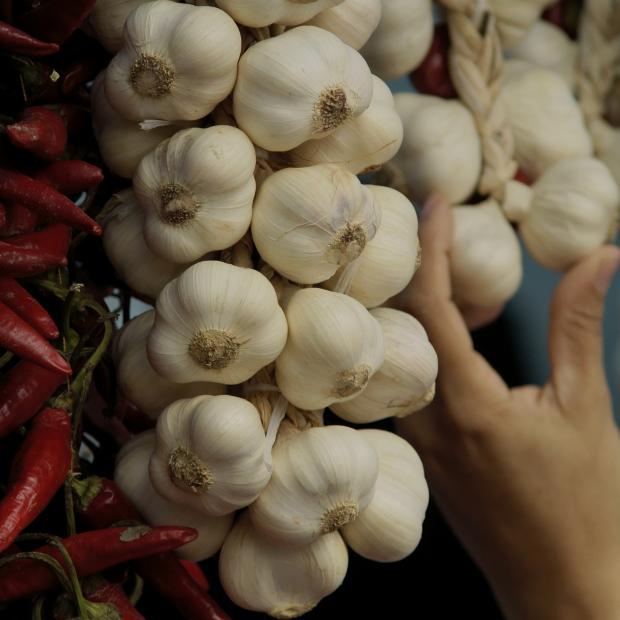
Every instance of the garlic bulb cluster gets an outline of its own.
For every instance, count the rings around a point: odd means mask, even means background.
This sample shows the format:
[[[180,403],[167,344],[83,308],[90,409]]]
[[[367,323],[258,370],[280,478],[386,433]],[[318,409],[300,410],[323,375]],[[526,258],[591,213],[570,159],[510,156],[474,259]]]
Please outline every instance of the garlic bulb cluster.
[[[513,0],[488,0],[489,7],[497,19],[497,26],[503,45],[508,48],[513,47],[526,36],[532,25],[538,20],[544,9],[553,4],[555,0],[520,0],[516,2]]]

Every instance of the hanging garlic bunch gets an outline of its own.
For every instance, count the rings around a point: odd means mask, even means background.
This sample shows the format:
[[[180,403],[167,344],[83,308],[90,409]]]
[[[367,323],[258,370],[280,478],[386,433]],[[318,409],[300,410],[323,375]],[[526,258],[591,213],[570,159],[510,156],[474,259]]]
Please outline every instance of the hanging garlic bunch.
[[[368,559],[380,562],[395,562],[403,559],[412,553],[419,543],[422,532],[422,525],[429,499],[429,493],[421,460],[409,443],[395,434],[380,430],[366,429],[357,432],[373,447],[379,458],[379,473],[375,488],[375,494],[369,506],[359,514],[358,519],[344,526],[341,531],[346,542],[356,553]]]
[[[326,29],[339,37],[343,42],[357,50],[363,47],[377,27],[381,19],[382,5],[381,0],[345,0],[335,7],[324,10],[306,24]]]
[[[194,561],[202,561],[212,556],[219,551],[232,525],[234,513],[219,517],[210,517],[201,512],[168,500],[161,496],[154,488],[149,476],[149,461],[155,447],[155,431],[148,431],[130,439],[121,449],[117,456],[114,477],[116,483],[149,524],[153,526],[164,525],[173,525],[195,528],[198,534],[196,539],[177,550],[177,554],[183,559]]]
[[[245,26],[254,27],[262,27],[277,24],[292,26],[301,24],[311,19],[320,12],[339,4],[344,0],[216,0],[216,4],[231,15],[235,21]]]
[[[235,83],[237,63],[241,52],[241,36],[237,25],[226,13],[215,7],[180,4],[166,0],[158,0],[142,5],[129,15],[125,25],[123,46],[106,69],[105,91],[111,105],[127,119],[195,120],[205,116],[229,95]]]
[[[269,482],[270,474],[264,462],[265,435],[259,413],[249,401],[233,396],[203,396],[177,401],[166,408],[157,421],[155,448],[151,456],[149,468],[151,481],[158,492],[169,500],[213,516],[225,515],[252,503]]]
[[[375,170],[388,161],[397,153],[402,143],[403,135],[403,126],[394,106],[394,99],[388,86],[376,76],[372,76],[373,82],[373,93],[370,105],[362,114],[345,122],[327,137],[306,142],[287,154],[286,159],[296,166],[303,166],[322,163],[330,163],[339,165],[354,174],[358,174]]]
[[[286,317],[289,327],[289,334],[286,346],[276,361],[276,381],[283,395],[295,406],[304,410],[321,409],[336,402],[341,402],[352,398],[364,390],[369,380],[380,367],[384,358],[384,343],[380,325],[359,302],[348,296],[342,294],[315,288],[306,288],[298,291],[292,295],[286,307]]]
[[[422,204],[435,192],[439,192],[454,205],[464,201],[475,191],[480,176],[482,163],[481,143],[473,116],[465,106],[457,100],[447,100],[432,96],[409,93],[397,93],[394,98],[396,109],[404,125],[403,143],[393,163],[404,172],[413,201]]]
[[[381,216],[371,192],[352,174],[334,165],[317,165],[304,168],[287,168],[277,172],[265,180],[260,188],[255,202],[252,223],[253,240],[262,258],[281,274],[295,282],[309,284],[324,281],[333,275],[341,265],[347,265],[359,257],[367,243],[375,236]]]
[[[342,268],[329,280],[323,284],[328,289],[339,290],[344,280],[346,293],[356,299],[368,308],[379,306],[402,291],[410,281],[417,269],[419,252],[417,215],[411,202],[399,192],[387,187],[367,185],[366,188],[370,190],[381,213],[381,222],[373,239],[369,239],[348,278]]]
[[[338,416],[348,421],[360,424],[373,422],[392,416],[403,417],[421,409],[431,402],[435,393],[435,385],[438,369],[437,356],[422,325],[409,314],[389,308],[376,308],[369,313],[379,322],[382,329],[385,345],[385,358],[383,364],[371,379],[363,392],[351,400],[334,404],[330,407]]]
[[[361,52],[368,62],[372,71],[385,80],[401,77],[416,68],[424,58],[431,45],[433,34],[432,0],[382,0],[382,8],[381,19],[378,26]]]
[[[218,383],[237,384],[247,380],[259,370],[276,359],[284,347],[287,337],[287,324],[273,287],[265,277],[256,270],[237,267],[218,261],[203,261],[192,266],[163,289],[157,300],[155,323],[148,340],[148,357],[157,373],[170,380],[182,383],[197,381],[213,381]]]
[[[374,450],[357,431],[343,426],[331,425],[292,433],[279,440],[273,450],[273,473],[269,484],[248,510],[253,524],[261,534],[278,544],[307,545],[323,535],[328,534],[355,520],[371,501],[378,474],[378,460]]]
[[[252,203],[256,187],[254,176],[256,159],[254,147],[244,133],[233,127],[218,125],[205,129],[193,128],[179,132],[159,146],[142,160],[134,176],[134,190],[145,217],[144,234],[146,243],[155,254],[174,262],[192,262],[208,252],[229,247],[241,239],[249,228],[252,216]]]
[[[360,54],[342,42],[338,37],[327,31],[313,26],[300,26],[275,37],[256,43],[243,54],[239,63],[238,76],[233,95],[233,109],[237,124],[258,146],[269,151],[285,151],[290,150],[309,140],[327,136],[349,119],[359,116],[370,104],[373,86],[370,70]]]
[[[491,11],[497,19],[497,27],[503,46],[509,48],[513,47],[526,36],[531,27],[540,17],[544,9],[553,4],[556,0],[520,0],[516,2],[513,0],[487,0]]]
[[[339,533],[335,532],[322,536],[310,545],[293,547],[286,545],[275,545],[268,539],[260,535],[252,525],[248,515],[244,514],[239,519],[226,539],[219,558],[219,576],[226,594],[239,606],[249,610],[266,613],[275,618],[285,619],[298,617],[314,608],[321,599],[335,591],[343,582],[348,566],[348,551]]]

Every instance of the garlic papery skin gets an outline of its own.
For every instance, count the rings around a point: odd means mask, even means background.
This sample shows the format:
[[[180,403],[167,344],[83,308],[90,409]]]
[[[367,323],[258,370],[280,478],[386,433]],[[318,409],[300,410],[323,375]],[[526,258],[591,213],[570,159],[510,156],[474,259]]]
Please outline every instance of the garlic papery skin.
[[[373,239],[368,242],[358,260],[346,292],[369,309],[381,305],[404,289],[410,281],[417,269],[419,248],[417,215],[411,202],[401,193],[388,187],[373,185],[367,185],[381,211],[381,222]],[[336,291],[341,285],[342,268],[331,279],[324,283],[325,288]]]
[[[105,73],[105,92],[112,106],[128,120],[154,119],[173,120],[195,120],[205,116],[230,94],[235,83],[237,63],[241,52],[241,37],[238,27],[226,13],[215,7],[180,4],[169,0],[158,0],[142,5],[130,14],[125,25],[123,46],[110,63]]]
[[[283,276],[298,283],[311,284],[327,280],[342,266],[349,264],[360,256],[365,247],[374,237],[380,222],[381,215],[371,191],[361,184],[356,176],[334,165],[322,164],[303,168],[286,168],[275,173],[264,181],[257,194],[252,221],[252,237],[261,257]]]
[[[180,558],[192,561],[202,561],[212,556],[220,550],[232,525],[234,513],[218,517],[207,516],[202,512],[170,501],[160,495],[154,488],[149,475],[149,461],[155,447],[155,431],[148,431],[130,439],[121,449],[117,456],[114,477],[116,483],[149,524],[153,526],[172,525],[196,528],[198,535],[195,540],[179,548],[176,552]]]
[[[285,348],[276,361],[276,381],[283,395],[295,406],[303,410],[321,409],[334,403],[351,399],[364,390],[370,379],[383,363],[384,355],[383,335],[379,324],[360,303],[347,295],[314,288],[300,289],[292,295],[286,307],[286,315],[289,326],[289,336]]]
[[[147,245],[156,254],[173,262],[188,263],[213,250],[220,250],[234,245],[248,230],[252,216],[252,205],[256,188],[254,173],[256,158],[254,146],[241,130],[229,126],[217,125],[205,129],[193,128],[179,132],[159,146],[142,160],[134,176],[133,184],[136,197],[144,212],[145,221],[144,234]]]
[[[592,155],[592,143],[579,106],[564,79],[556,73],[548,69],[540,68],[518,60],[505,62],[505,77],[500,94],[500,99],[505,108],[515,143],[515,158],[523,172],[531,178],[536,179],[551,165],[564,158],[577,157],[586,157]]]
[[[307,141],[329,135],[349,119],[357,117],[370,105],[373,86],[371,73],[366,63],[359,53],[343,43],[338,37],[327,31],[313,26],[300,26],[275,37],[256,43],[243,54],[239,63],[238,76],[233,95],[233,111],[238,125],[258,146],[270,151],[288,151]]]
[[[239,518],[226,539],[219,558],[219,577],[225,592],[234,603],[245,609],[266,613],[273,618],[286,619],[299,617],[314,608],[321,599],[335,591],[343,583],[348,567],[348,551],[338,531],[324,535],[309,545],[292,547],[287,545],[276,545],[256,531],[246,513]]]
[[[466,200],[475,191],[481,172],[482,162],[481,143],[473,116],[467,108],[457,100],[447,100],[432,96],[409,93],[397,93],[394,98],[396,109],[403,123],[404,129],[403,143],[393,162],[405,175],[412,200],[422,205],[433,193],[440,192],[451,204],[457,204]]]
[[[373,72],[385,80],[401,77],[416,68],[423,60],[431,45],[433,34],[432,0],[382,0],[382,12],[379,24],[364,47],[360,50]]]
[[[403,140],[403,125],[395,109],[393,96],[388,86],[377,77],[373,76],[373,96],[369,107],[360,115],[343,123],[335,132],[324,138],[307,141],[286,155],[287,160],[296,166],[303,166],[322,163],[330,163],[338,165],[355,174],[373,171],[389,160],[398,152]]]
[[[311,19],[320,12],[340,4],[344,0],[216,0],[217,5],[231,15],[236,22],[249,27],[262,27],[277,23],[288,26],[299,25]]]
[[[343,426],[332,425],[325,427],[313,428],[286,436],[277,442],[272,453],[273,471],[269,484],[248,510],[253,524],[264,535],[276,543],[295,545],[307,545],[323,535],[328,534],[355,520],[371,501],[378,474],[378,460],[374,449],[353,429]]]
[[[114,358],[119,389],[125,397],[151,418],[156,420],[162,411],[170,404],[180,399],[203,395],[220,395],[226,393],[226,385],[204,382],[182,383],[173,383],[158,375],[153,369],[147,357],[147,339],[154,322],[155,312],[151,310],[136,317],[126,324],[116,337],[114,347]]]
[[[363,47],[377,27],[380,21],[382,9],[381,0],[345,0],[335,7],[324,10],[307,23],[327,30],[339,37],[342,41],[354,49],[358,50]]]
[[[137,204],[132,189],[126,189],[113,196],[106,205],[106,209],[114,203],[113,211],[106,217],[104,225],[103,242],[104,248],[111,263],[120,277],[136,292],[147,297],[156,297],[164,286],[170,281],[181,274],[187,266],[170,262],[160,258],[151,252],[145,243],[143,235],[143,225],[144,219],[142,211]]]
[[[157,300],[155,324],[149,336],[147,348],[149,359],[156,372],[171,381],[182,383],[198,381],[212,381],[218,383],[237,384],[247,380],[259,370],[276,359],[284,347],[287,337],[287,323],[273,287],[264,275],[252,269],[237,267],[218,261],[202,261],[189,268],[179,277],[164,287]]]
[[[454,229],[452,247],[450,253],[450,267],[453,297],[460,306],[491,307],[501,306],[515,294],[521,283],[523,274],[521,249],[517,236],[498,204],[494,200],[490,199],[480,204],[453,207]]]
[[[170,501],[191,507],[213,517],[228,514],[253,502],[269,482],[270,474],[263,460],[265,437],[259,413],[251,403],[241,398],[227,395],[217,396],[201,396],[172,403],[162,412],[156,426],[156,445],[150,460],[149,470],[151,480],[156,490]]]
[[[341,531],[344,540],[356,553],[370,560],[381,562],[394,562],[402,560],[413,552],[421,539],[423,523],[429,500],[429,491],[424,475],[423,465],[418,455],[411,445],[401,437],[386,431],[374,429],[356,431],[375,449],[379,459],[379,472],[374,496],[370,504],[355,521],[345,526]]]
[[[540,17],[544,9],[553,4],[556,0],[520,0],[516,2],[513,0],[488,0],[489,8],[496,18],[497,27],[503,46],[507,48],[512,48],[521,40],[526,36],[531,27]]]
[[[385,358],[381,367],[369,381],[367,387],[360,395],[349,401],[334,404],[330,407],[338,416],[350,422],[361,424],[373,422],[390,417],[404,417],[417,411],[428,405],[434,397],[438,366],[437,356],[422,325],[409,314],[389,308],[376,308],[370,313],[381,325],[385,343]]]

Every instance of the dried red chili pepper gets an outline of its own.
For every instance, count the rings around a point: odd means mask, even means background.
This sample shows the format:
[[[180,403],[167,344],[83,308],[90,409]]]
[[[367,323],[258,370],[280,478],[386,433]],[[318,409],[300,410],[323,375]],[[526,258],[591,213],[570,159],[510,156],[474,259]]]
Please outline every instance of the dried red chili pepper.
[[[69,199],[44,183],[17,172],[0,168],[0,199],[11,202],[19,202],[43,216],[56,222],[64,223],[79,229],[99,236],[102,231],[101,226],[92,219]]]
[[[143,525],[135,526],[110,528],[77,534],[66,538],[62,542],[70,556],[80,577],[88,576],[135,559],[154,555],[167,551],[171,551],[196,539],[197,533],[193,528],[168,526],[150,528]],[[18,559],[0,567],[0,602],[5,602],[49,590],[57,585],[56,575],[46,566],[32,559]],[[62,562],[60,552],[53,546],[47,545],[35,551],[47,554]]]
[[[102,170],[96,166],[80,160],[61,160],[50,164],[36,174],[35,178],[51,186],[62,194],[69,195],[76,194],[97,187],[103,180],[104,176]]]
[[[37,275],[45,272],[58,266],[67,264],[67,258],[59,259],[58,256],[36,250],[21,247],[8,243],[4,241],[0,241],[0,274],[12,277],[27,277]]]
[[[65,95],[71,94],[80,87],[96,77],[101,68],[101,61],[97,58],[91,57],[87,57],[76,61],[69,65],[65,71],[61,87],[61,91]]]
[[[99,603],[106,603],[112,606],[118,612],[119,616],[118,620],[144,620],[144,616],[137,611],[125,593],[121,584],[113,583],[109,582],[100,576],[94,576],[86,581],[83,587],[83,592],[85,596],[89,601]]]
[[[0,50],[28,56],[46,56],[58,52],[59,46],[55,43],[44,42],[5,22],[0,21]]]
[[[0,552],[6,550],[26,527],[44,510],[63,483],[70,470],[72,458],[71,437],[71,423],[69,415],[65,410],[47,408],[37,414],[29,431],[13,462],[6,494],[0,502]]]
[[[0,346],[14,353],[21,358],[30,360],[53,371],[61,372],[68,375],[72,372],[70,366],[57,350],[34,329],[14,312],[4,303],[0,301]]]
[[[197,562],[181,559],[179,561],[183,567],[190,575],[198,587],[205,591],[209,591],[210,585],[204,573]]]
[[[71,239],[71,229],[67,226],[63,224],[54,224],[40,231],[19,235],[15,235],[4,240],[5,243],[30,250],[38,251],[42,253],[55,257],[59,262],[66,258]]]
[[[7,208],[8,218],[6,230],[3,234],[12,235],[32,232],[36,229],[39,219],[37,214],[23,205],[19,204],[12,204]]]
[[[7,229],[8,225],[8,215],[6,207],[2,204],[0,202],[0,232],[4,231]]]
[[[10,141],[15,147],[28,151],[38,158],[46,160],[53,160],[59,158],[65,150],[67,142],[67,129],[61,116],[53,110],[42,106],[35,106],[25,109],[20,120],[6,126],[6,134]]]
[[[52,318],[42,305],[24,288],[14,278],[0,277],[0,301],[3,302],[24,320],[37,330],[43,336],[48,339],[54,339],[58,337],[59,333],[58,329]]]

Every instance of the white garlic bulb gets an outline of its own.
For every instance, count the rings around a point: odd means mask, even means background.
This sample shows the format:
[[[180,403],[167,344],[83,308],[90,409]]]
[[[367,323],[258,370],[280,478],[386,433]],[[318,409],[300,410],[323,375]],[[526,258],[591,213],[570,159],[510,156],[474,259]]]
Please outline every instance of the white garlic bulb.
[[[291,547],[287,545],[275,545],[256,531],[246,513],[239,518],[226,539],[219,558],[219,577],[226,594],[239,606],[249,610],[267,613],[272,617],[282,619],[296,618],[313,609],[321,599],[335,591],[343,582],[348,566],[348,551],[338,531],[325,535],[308,546]]]
[[[195,540],[179,548],[176,552],[182,559],[193,561],[201,561],[210,557],[219,551],[232,525],[234,513],[219,517],[212,517],[186,506],[167,500],[158,493],[153,486],[149,476],[149,461],[155,447],[155,431],[148,431],[130,439],[121,449],[117,456],[114,477],[116,483],[149,524],[153,526],[166,525],[174,525],[194,528],[199,533]]]
[[[385,343],[385,359],[381,367],[369,381],[365,390],[352,400],[334,404],[330,407],[339,417],[354,423],[370,423],[389,417],[403,417],[421,409],[430,403],[434,397],[438,366],[437,356],[422,325],[409,314],[389,308],[376,308],[370,312],[381,326]]]
[[[595,151],[599,159],[606,164],[619,187],[620,187],[620,128],[616,127],[601,119],[596,119],[590,126],[595,146]]]
[[[252,27],[262,27],[277,23],[288,26],[299,25],[309,20],[322,11],[339,4],[343,0],[216,0],[216,4],[231,15],[238,23]]]
[[[313,26],[299,26],[279,36],[256,43],[242,55],[238,69],[238,77],[233,96],[234,116],[239,126],[258,146],[270,151],[285,151],[290,150],[309,140],[323,137],[333,132],[347,120],[359,116],[370,104],[373,85],[370,71],[362,56],[330,32]]]
[[[564,158],[589,156],[592,152],[592,144],[580,108],[565,80],[556,73],[548,69],[540,68],[518,60],[505,62],[505,77],[500,94],[500,99],[505,108],[515,143],[515,158],[523,172],[531,178],[535,179],[543,173],[546,168]]]
[[[553,4],[556,0],[520,0],[516,2],[513,0],[488,0],[489,8],[496,18],[497,22],[497,28],[504,47],[511,48],[524,38],[534,23],[538,20],[544,9]]]
[[[380,22],[382,9],[381,0],[345,0],[335,7],[324,10],[307,23],[327,30],[338,36],[343,42],[357,50],[364,46]]]
[[[270,474],[263,459],[265,442],[265,436],[259,413],[251,403],[241,398],[227,395],[217,396],[202,396],[174,402],[165,409],[158,420],[156,430],[156,445],[150,460],[149,468],[151,481],[158,492],[172,502],[188,506],[212,516],[219,516],[228,514],[253,502],[269,482]]]
[[[403,124],[395,109],[393,96],[388,86],[377,77],[373,76],[373,95],[369,107],[360,115],[345,122],[328,137],[305,142],[285,156],[293,165],[300,166],[322,163],[331,163],[339,165],[354,174],[372,171],[391,159],[398,151],[403,141]]]
[[[380,214],[372,194],[354,175],[336,166],[323,164],[304,168],[286,168],[275,173],[264,181],[257,194],[252,221],[252,232],[253,240],[262,258],[281,274],[295,282],[310,284],[326,280],[334,274],[340,265],[346,265],[357,259],[366,245],[375,235],[380,221]]]
[[[248,379],[260,369],[276,359],[284,347],[287,337],[287,322],[278,303],[274,288],[262,274],[252,269],[236,267],[219,261],[204,261],[191,266],[180,276],[164,287],[157,300],[155,323],[148,340],[148,357],[157,373],[170,380],[181,383],[197,381],[210,381],[229,384],[238,384]]]
[[[174,262],[191,262],[211,251],[227,248],[238,242],[248,230],[252,216],[252,207],[256,186],[254,175],[256,160],[254,146],[241,130],[229,126],[217,125],[205,129],[193,128],[179,132],[159,146],[142,160],[134,176],[133,184],[136,197],[144,212],[145,221],[144,234],[147,245],[155,254]]]
[[[201,395],[220,395],[226,393],[226,385],[204,382],[182,383],[173,383],[159,376],[153,369],[148,359],[146,349],[147,339],[154,322],[155,312],[151,310],[140,315],[125,324],[115,339],[114,348],[114,358],[119,389],[124,396],[152,419],[157,419],[165,407],[178,400]]]
[[[226,13],[215,7],[180,4],[166,0],[158,0],[142,5],[129,15],[125,25],[123,46],[107,67],[105,78],[105,92],[112,106],[125,117],[132,120],[156,119],[171,120],[194,120],[205,116],[230,94],[235,83],[237,63],[241,52],[241,37],[238,27]]]
[[[359,302],[346,295],[315,288],[306,288],[298,291],[291,296],[286,308],[286,316],[289,326],[289,335],[286,346],[276,362],[276,381],[283,395],[295,406],[304,410],[321,409],[332,404],[353,398],[365,388],[369,380],[380,367],[384,358],[384,342],[380,325]]]
[[[515,294],[522,280],[522,261],[521,250],[516,234],[499,206],[492,198],[480,204],[460,206],[453,208],[454,227],[453,242],[450,254],[450,266],[453,297],[460,306],[490,307],[501,306]]]
[[[417,215],[411,202],[401,193],[389,187],[366,185],[372,193],[381,213],[381,222],[374,237],[365,246],[357,261],[345,291],[369,309],[378,306],[402,291],[410,281],[417,269],[419,248]],[[341,277],[345,277],[342,269],[323,285],[332,290],[340,289]]]
[[[393,161],[405,175],[413,201],[422,204],[435,192],[440,192],[452,205],[465,201],[475,190],[481,173],[482,161],[481,144],[474,118],[469,110],[457,100],[447,100],[432,96],[409,93],[397,93],[394,98],[396,109],[404,125],[403,144]]]
[[[277,543],[296,545],[306,545],[323,535],[334,531],[356,519],[369,504],[374,494],[374,488],[378,473],[378,459],[374,450],[356,430],[344,426],[332,425],[305,430],[288,435],[277,441],[273,451],[273,473],[269,484],[248,510],[253,524],[261,533]]]
[[[417,67],[423,60],[431,45],[433,34],[432,0],[382,0],[382,11],[380,23],[361,52],[368,62],[372,71],[383,79],[391,79],[403,76]]]
[[[412,553],[419,543],[422,533],[422,526],[429,500],[429,493],[421,460],[409,443],[395,434],[375,429],[366,429],[358,431],[372,446],[379,456],[379,473],[374,497],[370,504],[355,521],[345,526],[341,531],[344,539],[355,552],[368,559],[380,562],[391,562],[400,561]]]

